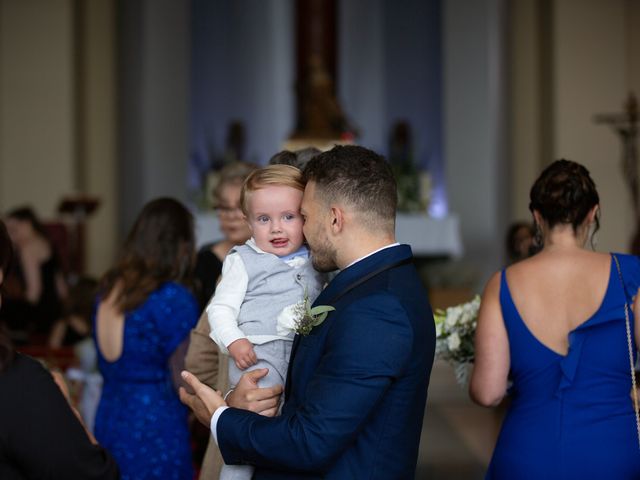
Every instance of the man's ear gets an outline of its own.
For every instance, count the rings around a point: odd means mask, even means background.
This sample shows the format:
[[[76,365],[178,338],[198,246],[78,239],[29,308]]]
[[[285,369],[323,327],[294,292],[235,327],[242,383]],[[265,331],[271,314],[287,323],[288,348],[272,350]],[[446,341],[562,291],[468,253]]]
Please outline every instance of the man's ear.
[[[333,234],[337,234],[341,232],[344,227],[345,217],[344,212],[339,206],[333,205],[331,208],[329,217],[330,219],[330,229]]]

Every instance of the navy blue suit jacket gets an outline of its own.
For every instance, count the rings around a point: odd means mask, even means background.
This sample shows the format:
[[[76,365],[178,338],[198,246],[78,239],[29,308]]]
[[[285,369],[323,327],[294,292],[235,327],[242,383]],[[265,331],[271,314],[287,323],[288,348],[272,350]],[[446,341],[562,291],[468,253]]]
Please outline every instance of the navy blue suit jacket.
[[[315,305],[333,305],[336,309],[307,336],[297,336],[294,341],[285,392],[285,402],[281,416],[268,418],[242,410],[230,408],[223,412],[217,424],[218,442],[226,464],[255,464],[255,479],[317,478],[338,479],[408,479],[414,477],[430,373],[434,359],[435,331],[432,312],[425,292],[412,261],[410,246],[401,245],[385,249],[341,271],[315,301]]]

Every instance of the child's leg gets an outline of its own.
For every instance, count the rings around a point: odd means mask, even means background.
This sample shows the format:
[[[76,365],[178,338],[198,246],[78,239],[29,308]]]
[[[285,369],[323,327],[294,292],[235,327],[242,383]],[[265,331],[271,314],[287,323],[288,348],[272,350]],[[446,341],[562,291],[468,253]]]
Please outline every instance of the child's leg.
[[[233,359],[229,358],[229,378],[232,389],[237,384],[241,376],[246,372],[257,369],[266,368],[269,370],[268,374],[259,380],[259,387],[263,388],[278,385],[284,385],[286,377],[286,370],[291,349],[292,342],[288,341],[277,341],[279,340],[260,345],[254,345],[254,350],[258,359],[257,364],[243,371],[238,369]],[[251,480],[254,470],[252,466],[242,465],[225,465],[221,469],[220,480]]]
[[[223,464],[219,478],[221,480],[251,480],[254,469],[251,465],[231,465]],[[229,372],[229,381],[231,388],[235,388],[243,373],[249,370],[240,370],[236,365],[234,360],[230,357],[228,360]]]

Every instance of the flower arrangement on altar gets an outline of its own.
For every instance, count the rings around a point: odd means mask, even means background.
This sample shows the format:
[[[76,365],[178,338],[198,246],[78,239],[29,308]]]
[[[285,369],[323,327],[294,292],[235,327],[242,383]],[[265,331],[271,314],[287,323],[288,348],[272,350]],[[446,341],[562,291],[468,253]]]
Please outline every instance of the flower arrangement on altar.
[[[480,304],[480,296],[476,295],[471,301],[442,310],[438,309],[434,313],[436,329],[436,357],[450,364],[454,369],[456,379],[461,386],[467,386],[470,367],[474,360],[474,336],[477,325],[477,321]]]

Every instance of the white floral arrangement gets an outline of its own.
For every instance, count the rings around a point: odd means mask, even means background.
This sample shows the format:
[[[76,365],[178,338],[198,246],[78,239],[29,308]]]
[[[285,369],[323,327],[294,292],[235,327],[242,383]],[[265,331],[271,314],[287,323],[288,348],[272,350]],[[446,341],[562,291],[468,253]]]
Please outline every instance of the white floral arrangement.
[[[454,368],[456,379],[461,386],[467,386],[470,367],[474,360],[474,336],[477,325],[477,321],[480,304],[480,296],[476,295],[471,301],[442,310],[438,309],[434,314],[436,329],[436,358],[446,361]]]

